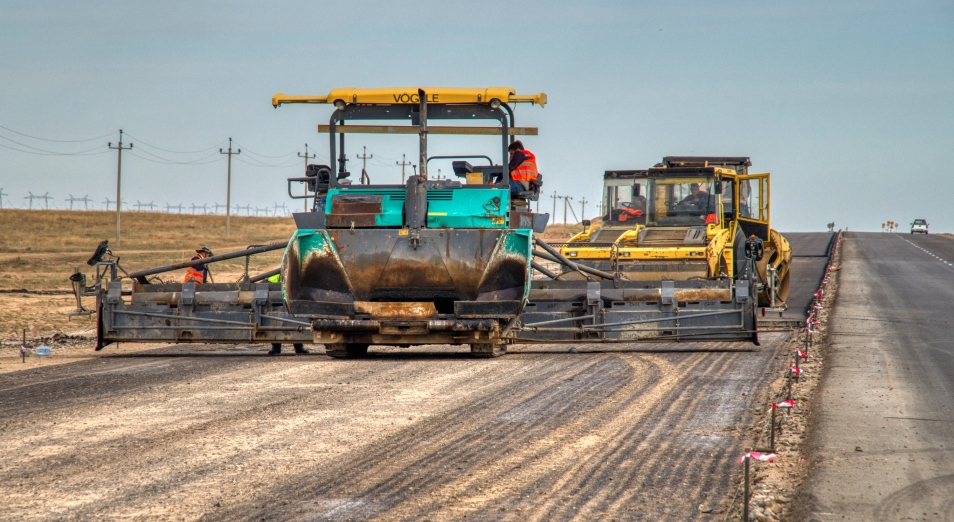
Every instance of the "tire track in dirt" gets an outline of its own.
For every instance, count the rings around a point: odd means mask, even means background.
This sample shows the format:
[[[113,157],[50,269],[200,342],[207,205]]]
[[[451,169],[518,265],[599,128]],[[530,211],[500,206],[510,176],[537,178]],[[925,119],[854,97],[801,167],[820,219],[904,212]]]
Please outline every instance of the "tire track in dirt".
[[[473,361],[464,354],[374,354],[362,361],[333,361],[321,356],[268,358],[257,356],[119,358],[62,365],[20,376],[0,393],[0,431],[9,444],[0,450],[0,479],[6,484],[5,503],[20,519],[93,519],[107,517],[212,519],[349,520],[376,518],[387,520],[450,519],[552,519],[649,516],[694,517],[697,503],[728,491],[737,434],[717,440],[729,448],[719,449],[693,433],[740,419],[743,402],[737,392],[762,386],[754,377],[772,357],[772,342],[758,352],[718,352],[731,345],[705,344],[695,351],[515,354],[490,361]],[[16,412],[15,397],[34,392],[46,394],[28,409]],[[692,499],[675,507],[652,504],[664,494]],[[720,399],[736,398],[714,409],[711,398]]]
[[[364,520],[371,518],[398,519],[402,517],[389,511],[414,498],[427,496],[454,481],[459,493],[477,488],[475,481],[465,477],[493,466],[494,461],[544,435],[585,409],[593,407],[632,379],[631,366],[615,358],[598,356],[581,363],[579,358],[561,360],[549,358],[546,371],[535,373],[532,380],[512,382],[505,388],[473,397],[437,419],[410,427],[389,437],[355,459],[343,460],[340,465],[281,485],[264,497],[276,495],[289,499],[299,511],[272,508],[253,514],[252,518],[281,519],[305,518],[309,519]],[[222,514],[224,519],[248,515],[247,505]],[[348,482],[341,482],[339,477],[349,477]],[[519,399],[507,400],[505,394]]]
[[[595,516],[609,510],[615,512],[638,511],[640,515],[667,516],[683,519],[687,513],[675,513],[668,509],[650,509],[659,507],[639,493],[655,488],[669,489],[687,497],[694,495],[670,480],[661,484],[658,480],[682,476],[678,467],[666,474],[653,477],[645,474],[644,470],[663,469],[687,465],[691,460],[691,453],[674,453],[671,433],[679,431],[678,419],[671,419],[673,409],[677,409],[687,391],[694,391],[687,384],[684,376],[702,372],[712,373],[712,369],[725,355],[710,354],[706,356],[694,355],[672,369],[675,378],[671,384],[654,391],[646,410],[637,421],[627,426],[619,426],[617,432],[609,440],[616,443],[591,456],[576,473],[559,486],[560,490],[568,489],[564,497],[572,499],[587,499],[583,502],[551,502],[537,518],[541,520],[573,518],[577,516]],[[639,488],[632,487],[640,476],[649,476]],[[634,454],[647,454],[638,460],[633,458]],[[699,403],[701,394],[689,399]],[[639,441],[634,449],[627,441]],[[692,415],[691,409],[686,415]]]
[[[95,445],[83,445],[66,457],[61,454],[31,461],[29,466],[19,466],[5,477],[14,481],[33,480],[55,470],[59,479],[82,485],[100,483],[100,477],[122,476],[125,469],[134,469],[144,464],[153,467],[176,454],[182,462],[188,463],[188,472],[172,477],[160,470],[143,477],[137,483],[124,485],[120,491],[103,491],[96,498],[76,506],[70,511],[80,518],[94,518],[105,513],[129,512],[130,506],[144,505],[158,497],[178,496],[190,484],[216,481],[219,473],[228,468],[249,468],[262,467],[256,461],[260,455],[279,451],[278,445],[264,436],[252,442],[252,450],[243,447],[231,452],[225,448],[221,457],[197,465],[191,462],[199,459],[193,454],[208,445],[209,439],[228,441],[239,433],[263,428],[263,420],[280,423],[286,414],[294,416],[293,406],[316,407],[314,389],[278,399],[269,396],[243,400],[253,405],[233,415],[226,402],[213,410],[225,409],[228,414],[218,416],[206,422],[187,422],[187,427],[163,435],[154,429],[147,429],[137,437],[124,436],[100,437]],[[417,361],[403,362],[385,361],[381,371],[368,370],[367,361],[351,363],[325,360],[320,366],[335,374],[327,381],[341,381],[402,382],[423,371]],[[481,375],[487,371],[469,361],[463,365],[465,377],[452,383],[481,393],[482,387],[494,387],[499,380],[493,376]],[[368,384],[358,391],[361,397],[339,397],[343,403],[367,403],[373,401],[377,386]],[[260,367],[221,376],[221,380],[241,380],[250,372],[262,373]],[[79,418],[102,418],[109,413],[88,414],[89,407],[73,413]],[[171,385],[155,392],[161,396],[176,396]],[[325,397],[317,400],[334,408],[340,407]],[[519,370],[511,374],[522,375],[526,370]],[[342,395],[332,392],[330,399]],[[149,448],[144,452],[135,450],[142,447]],[[555,365],[554,360],[543,364]]]

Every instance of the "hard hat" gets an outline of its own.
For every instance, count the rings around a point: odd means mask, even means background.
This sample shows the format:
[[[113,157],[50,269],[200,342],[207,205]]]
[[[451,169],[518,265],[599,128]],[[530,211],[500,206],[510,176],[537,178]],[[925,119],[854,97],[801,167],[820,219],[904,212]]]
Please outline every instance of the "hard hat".
[[[213,255],[212,251],[207,247],[204,246],[199,249],[196,250],[197,253],[206,253],[210,255],[211,256]]]

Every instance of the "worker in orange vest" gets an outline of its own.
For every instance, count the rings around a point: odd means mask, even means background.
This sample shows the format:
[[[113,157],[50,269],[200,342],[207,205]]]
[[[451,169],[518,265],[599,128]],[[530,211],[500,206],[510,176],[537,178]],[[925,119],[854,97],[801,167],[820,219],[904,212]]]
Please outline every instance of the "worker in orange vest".
[[[509,167],[510,175],[510,184],[511,192],[521,192],[531,190],[530,182],[537,180],[539,174],[535,156],[533,153],[525,149],[521,141],[515,140],[508,148],[510,155]]]
[[[214,283],[210,270],[205,264],[188,267],[183,283],[193,282],[199,284],[206,283],[206,281]],[[196,250],[196,254],[190,261],[194,261],[214,256],[212,252],[207,246]]]

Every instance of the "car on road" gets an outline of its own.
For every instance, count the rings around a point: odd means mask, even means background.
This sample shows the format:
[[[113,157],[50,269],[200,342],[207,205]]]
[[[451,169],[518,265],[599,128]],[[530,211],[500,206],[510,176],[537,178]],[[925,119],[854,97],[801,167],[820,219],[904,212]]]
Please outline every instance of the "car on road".
[[[912,234],[919,233],[928,234],[928,223],[923,219],[915,219],[911,225],[910,233]]]

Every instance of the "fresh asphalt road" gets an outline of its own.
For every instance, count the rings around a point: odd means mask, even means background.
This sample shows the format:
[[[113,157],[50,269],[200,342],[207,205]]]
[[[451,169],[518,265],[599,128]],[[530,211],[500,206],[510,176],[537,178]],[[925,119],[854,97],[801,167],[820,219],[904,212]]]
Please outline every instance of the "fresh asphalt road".
[[[829,330],[831,340],[828,372],[820,395],[812,446],[812,465],[801,514],[796,520],[842,521],[901,520],[954,520],[954,302],[954,238],[880,233],[849,233],[843,245],[838,292]]]
[[[791,284],[787,304],[788,308],[779,319],[802,322],[806,319],[806,310],[811,303],[815,292],[818,288],[824,275],[834,234],[830,233],[798,233],[784,232],[784,237],[789,241],[793,254],[790,272]],[[765,318],[769,321],[774,320],[778,317],[770,314]]]

